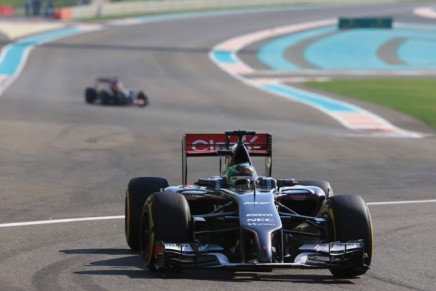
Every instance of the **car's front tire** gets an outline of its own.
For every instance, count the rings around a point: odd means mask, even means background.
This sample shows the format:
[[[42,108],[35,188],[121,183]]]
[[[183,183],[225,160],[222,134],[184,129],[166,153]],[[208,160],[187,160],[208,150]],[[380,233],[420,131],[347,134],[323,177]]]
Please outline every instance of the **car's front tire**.
[[[161,191],[167,187],[168,187],[168,183],[166,179],[158,177],[138,177],[130,180],[126,191],[125,202],[125,233],[128,246],[134,251],[140,251],[140,225],[143,206],[147,198],[153,193]]]
[[[93,88],[89,87],[85,89],[85,99],[86,103],[91,104],[95,103],[96,99],[97,101],[98,96],[97,91]]]
[[[373,228],[371,218],[368,207],[360,196],[354,195],[338,195],[330,198],[327,202],[327,215],[329,223],[328,233],[329,241],[333,242],[336,241],[345,242],[352,241],[363,240],[364,244],[364,252],[366,255],[364,258],[364,266],[352,267],[343,267],[331,268],[330,271],[335,277],[350,278],[362,275],[366,272],[371,263],[373,251]]]
[[[140,242],[142,255],[145,266],[151,271],[157,271],[156,265],[155,248],[157,241],[173,243],[186,243],[191,241],[190,228],[191,216],[189,206],[184,196],[179,193],[169,192],[153,193],[147,200],[144,205],[142,213]]]
[[[149,100],[148,98],[143,91],[139,91],[136,98],[137,100],[141,100],[143,103],[138,106],[142,107],[145,107],[149,105]]]

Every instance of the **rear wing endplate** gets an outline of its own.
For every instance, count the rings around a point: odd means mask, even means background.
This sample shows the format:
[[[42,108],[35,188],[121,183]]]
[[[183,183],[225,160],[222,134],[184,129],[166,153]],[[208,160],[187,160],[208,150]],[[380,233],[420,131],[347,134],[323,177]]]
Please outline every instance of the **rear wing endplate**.
[[[214,156],[221,157],[229,154],[232,146],[238,142],[238,136],[228,135],[224,133],[206,133],[204,134],[185,134],[182,141],[182,182],[185,186],[187,183],[187,174],[188,172],[187,157],[201,157]],[[264,133],[255,133],[257,134],[244,136],[243,141],[251,157],[265,157],[265,176],[271,176],[272,172],[272,139],[270,134]]]

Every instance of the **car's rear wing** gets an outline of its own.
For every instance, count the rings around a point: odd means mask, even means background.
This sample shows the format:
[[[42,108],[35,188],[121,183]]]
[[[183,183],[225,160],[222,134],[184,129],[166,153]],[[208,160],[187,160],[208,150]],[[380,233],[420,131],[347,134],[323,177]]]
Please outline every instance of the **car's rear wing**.
[[[231,147],[238,142],[238,136],[233,134],[236,132],[228,132],[224,133],[214,133],[192,134],[185,134],[182,141],[182,168],[182,182],[185,186],[187,183],[187,175],[188,171],[187,160],[188,157],[195,157],[216,156],[221,157],[231,154]],[[271,176],[272,170],[272,139],[270,134],[264,133],[248,133],[242,137],[243,142],[251,157],[265,157],[265,176]],[[220,158],[220,173],[221,171],[222,163]]]

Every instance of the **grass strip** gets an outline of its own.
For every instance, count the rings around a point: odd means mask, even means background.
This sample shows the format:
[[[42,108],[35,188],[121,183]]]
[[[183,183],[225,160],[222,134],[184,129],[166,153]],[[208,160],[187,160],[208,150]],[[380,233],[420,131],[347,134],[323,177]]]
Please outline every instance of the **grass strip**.
[[[423,121],[436,129],[436,79],[412,78],[399,78],[397,79],[363,79],[355,80],[351,79],[343,80],[334,80],[326,82],[307,82],[306,86],[341,95],[378,104],[404,113]]]

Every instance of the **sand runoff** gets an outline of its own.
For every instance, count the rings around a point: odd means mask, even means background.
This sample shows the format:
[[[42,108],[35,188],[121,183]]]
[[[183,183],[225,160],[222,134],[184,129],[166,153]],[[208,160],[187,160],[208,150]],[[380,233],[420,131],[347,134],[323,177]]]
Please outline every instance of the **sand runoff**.
[[[12,21],[8,21],[0,20],[0,33],[4,34],[7,37],[11,40],[19,39],[19,38],[31,35],[65,27],[65,23],[57,22],[37,21],[25,20],[15,21],[17,20]]]

